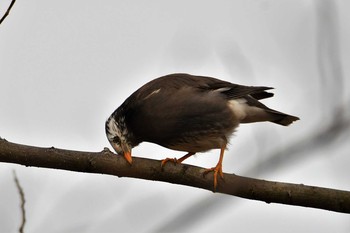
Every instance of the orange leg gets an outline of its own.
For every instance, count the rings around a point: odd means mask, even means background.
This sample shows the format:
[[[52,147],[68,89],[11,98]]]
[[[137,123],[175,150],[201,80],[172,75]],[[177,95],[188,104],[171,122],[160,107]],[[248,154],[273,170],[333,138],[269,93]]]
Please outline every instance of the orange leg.
[[[217,184],[217,175],[219,174],[221,178],[224,178],[222,169],[222,165],[224,154],[226,147],[226,145],[224,145],[221,149],[220,153],[220,157],[218,162],[216,166],[212,168],[206,169],[203,174],[204,176],[208,173],[210,172],[214,172],[214,191],[216,190]]]
[[[163,167],[166,163],[170,161],[174,163],[175,164],[181,163],[186,159],[190,157],[196,153],[190,152],[189,151],[186,155],[178,159],[174,158],[166,158],[161,161],[161,167]]]

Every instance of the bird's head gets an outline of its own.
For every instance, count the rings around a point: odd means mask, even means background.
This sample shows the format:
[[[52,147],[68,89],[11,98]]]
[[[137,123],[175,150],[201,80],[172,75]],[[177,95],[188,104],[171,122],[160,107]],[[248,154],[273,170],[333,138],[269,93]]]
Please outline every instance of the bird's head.
[[[119,155],[123,155],[127,161],[131,164],[132,164],[131,150],[132,148],[131,144],[128,141],[128,133],[124,118],[120,117],[118,117],[114,114],[113,114],[107,119],[105,127],[107,137],[110,143],[113,148]]]

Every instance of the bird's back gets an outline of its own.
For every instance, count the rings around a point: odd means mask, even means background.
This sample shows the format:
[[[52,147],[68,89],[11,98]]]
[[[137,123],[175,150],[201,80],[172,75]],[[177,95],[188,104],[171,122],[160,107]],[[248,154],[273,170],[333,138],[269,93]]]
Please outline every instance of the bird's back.
[[[171,74],[153,80],[143,86],[132,94],[121,106],[126,123],[133,133],[134,140],[137,144],[142,141],[147,141],[159,144],[174,149],[182,150],[191,144],[193,149],[197,148],[195,152],[216,148],[220,148],[227,140],[239,123],[249,123],[261,121],[269,121],[286,126],[299,118],[282,113],[269,108],[262,104],[258,100],[273,96],[273,94],[265,91],[273,88],[260,86],[247,86],[239,85],[209,77],[197,76],[186,74]],[[207,145],[203,142],[207,140]]]

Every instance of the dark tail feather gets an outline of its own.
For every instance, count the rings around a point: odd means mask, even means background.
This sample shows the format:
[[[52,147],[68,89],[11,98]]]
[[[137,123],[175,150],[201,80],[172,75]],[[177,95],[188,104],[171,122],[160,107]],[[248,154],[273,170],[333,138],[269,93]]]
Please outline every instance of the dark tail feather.
[[[280,125],[287,126],[296,121],[300,119],[298,117],[286,114],[272,110],[271,111],[267,111],[271,114],[271,117],[272,119],[269,121]]]
[[[244,123],[261,122],[267,121],[275,123],[280,125],[287,126],[296,121],[300,119],[298,117],[286,114],[269,108],[256,99],[262,99],[271,97],[274,93],[264,92],[266,91],[261,91],[244,97],[247,103],[242,105],[246,114],[243,120],[242,118],[240,123]]]
[[[257,100],[259,100],[272,97],[273,95],[274,97],[274,94],[269,92],[263,91],[262,92],[254,93],[250,95]]]

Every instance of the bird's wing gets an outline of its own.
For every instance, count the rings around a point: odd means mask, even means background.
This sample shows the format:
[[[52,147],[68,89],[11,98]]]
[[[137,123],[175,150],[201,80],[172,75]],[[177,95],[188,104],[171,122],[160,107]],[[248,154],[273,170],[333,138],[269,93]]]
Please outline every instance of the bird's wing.
[[[188,151],[193,150],[194,152],[207,150],[211,148],[219,148],[227,135],[238,125],[238,121],[227,106],[227,103],[220,93],[214,92],[204,92],[199,90],[195,87],[197,83],[190,85],[182,85],[177,89],[179,82],[184,80],[176,80],[176,83],[156,82],[149,86],[142,87],[133,97],[132,105],[129,105],[126,117],[127,123],[132,132],[137,136],[139,141],[146,141],[156,143],[171,148],[176,149],[176,145],[181,144],[184,151],[186,146]],[[196,140],[202,135],[210,135],[204,141],[200,143]],[[177,149],[181,150],[179,146]]]
[[[272,87],[258,86],[248,86],[240,85],[221,80],[215,78],[203,76],[197,76],[188,74],[180,73],[173,74],[167,75],[151,81],[140,88],[135,94],[136,100],[141,100],[147,98],[151,95],[156,93],[159,89],[180,89],[186,87],[192,88],[201,91],[212,91],[220,93],[227,99],[238,99],[248,95],[258,100],[271,97],[273,96],[273,93],[266,92],[266,90],[273,89]]]
[[[202,77],[203,79],[207,79],[206,85],[203,85],[202,88],[205,89],[222,93],[228,99],[238,99],[249,95],[255,99],[259,100],[261,99],[268,98],[273,96],[273,93],[266,92],[266,90],[274,89],[272,87],[260,86],[247,86],[235,84],[216,79],[208,77]]]

